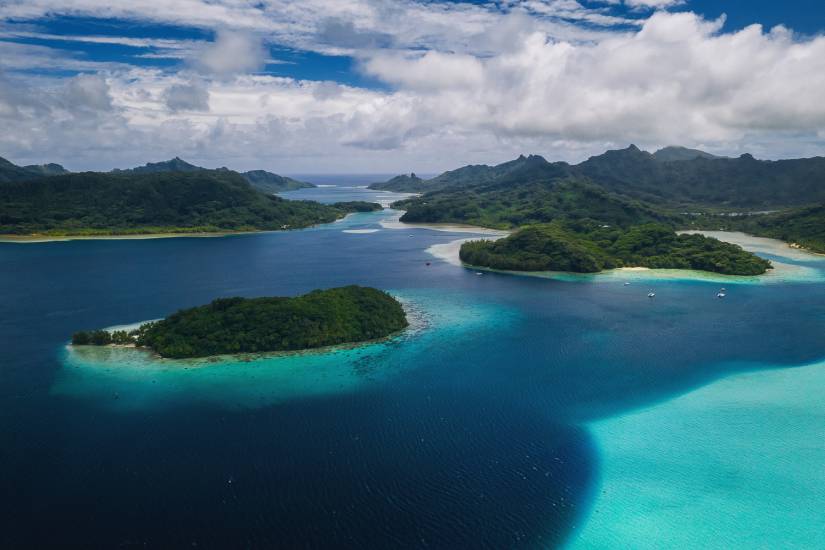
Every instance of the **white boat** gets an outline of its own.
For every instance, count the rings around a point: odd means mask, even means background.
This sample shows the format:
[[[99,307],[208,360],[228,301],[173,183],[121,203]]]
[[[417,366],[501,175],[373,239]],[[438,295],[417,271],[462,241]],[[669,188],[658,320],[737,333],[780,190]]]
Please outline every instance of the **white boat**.
[[[484,274],[480,272],[475,272],[475,275],[480,276]]]
[[[724,298],[726,295],[726,293],[719,291],[721,292],[717,293],[717,298]]]
[[[654,296],[657,295],[653,292],[649,292],[647,296],[650,298],[656,297]]]
[[[630,282],[626,282],[625,281],[624,286],[626,286],[630,285]]]

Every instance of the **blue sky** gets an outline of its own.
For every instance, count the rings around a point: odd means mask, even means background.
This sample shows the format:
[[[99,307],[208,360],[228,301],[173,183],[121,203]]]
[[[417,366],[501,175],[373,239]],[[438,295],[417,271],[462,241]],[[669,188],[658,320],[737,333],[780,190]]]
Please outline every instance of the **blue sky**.
[[[206,41],[214,39],[215,31],[207,27],[175,25],[137,19],[97,18],[93,17],[56,15],[29,19],[15,19],[6,22],[6,34],[3,41],[44,46],[56,49],[87,60],[127,64],[171,70],[181,67],[185,60],[165,57],[146,57],[146,54],[162,54],[163,47],[139,47],[120,44],[93,43],[70,40],[83,36]],[[788,0],[782,3],[766,0],[690,0],[672,7],[672,11],[693,11],[712,19],[726,16],[724,30],[731,31],[755,24],[760,24],[768,28],[784,24],[798,33],[815,34],[825,32],[825,3],[817,0]],[[280,63],[269,63],[258,72],[265,74],[312,80],[331,80],[345,84],[381,89],[385,85],[379,80],[367,77],[358,70],[357,60],[347,55],[326,55],[315,51],[292,48],[287,44],[269,43],[268,47],[272,58]],[[650,14],[648,10],[641,10],[620,4],[613,6],[600,2],[586,2],[580,4],[621,17],[639,20]],[[478,0],[465,3],[483,6],[491,5],[486,0]],[[592,28],[600,28],[599,25],[588,24]]]
[[[0,155],[26,162],[61,161],[79,168],[108,168],[179,155],[211,165],[278,168],[282,171],[336,172],[438,171],[468,162],[498,162],[523,152],[576,161],[605,148],[636,142],[650,149],[676,141],[730,155],[747,150],[766,158],[818,154],[825,140],[820,98],[825,4],[811,0],[725,0],[514,0],[465,2],[342,0],[147,0],[139,2],[88,0],[8,0],[0,4],[0,116],[15,133],[0,137]],[[67,139],[73,132],[83,140]]]

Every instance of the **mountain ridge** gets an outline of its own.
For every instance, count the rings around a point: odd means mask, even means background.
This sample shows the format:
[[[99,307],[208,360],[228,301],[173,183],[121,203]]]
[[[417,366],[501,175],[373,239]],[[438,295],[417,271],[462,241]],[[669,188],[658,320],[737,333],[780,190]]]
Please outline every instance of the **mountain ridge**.
[[[303,188],[311,188],[316,186],[309,183],[300,181],[264,170],[253,170],[244,172],[237,172],[252,185],[261,191],[268,193],[275,193]],[[117,169],[111,171],[114,173],[146,173],[169,172],[191,172],[208,169],[192,164],[176,156],[172,159],[148,164],[130,169]],[[216,170],[236,172],[225,167]]]
[[[495,166],[470,165],[448,171],[428,180],[422,180],[412,187],[394,186],[393,191],[425,193],[444,192],[461,188],[474,189],[489,185],[519,185],[562,178],[585,180],[619,194],[671,208],[682,208],[686,206],[700,206],[709,208],[755,210],[804,206],[825,201],[825,157],[776,160],[758,160],[749,154],[734,157],[718,157],[699,150],[670,146],[651,154],[632,145],[624,149],[609,150],[573,166],[564,162],[550,162],[537,155],[524,156]],[[370,185],[371,189],[385,189],[382,183]]]

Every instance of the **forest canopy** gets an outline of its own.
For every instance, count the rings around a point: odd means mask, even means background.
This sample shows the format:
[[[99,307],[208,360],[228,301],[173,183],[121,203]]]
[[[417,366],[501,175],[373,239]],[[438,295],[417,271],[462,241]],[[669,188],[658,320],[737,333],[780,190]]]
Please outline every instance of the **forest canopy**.
[[[765,273],[771,266],[770,262],[744,250],[739,246],[696,234],[677,234],[667,225],[652,223],[622,228],[586,221],[575,223],[554,223],[526,227],[503,239],[496,241],[473,241],[463,244],[460,251],[460,259],[467,264],[497,269],[520,271],[551,271],[592,272],[621,267],[639,267],[700,270],[731,275],[756,275]]]
[[[348,343],[362,342],[386,337],[408,326],[404,309],[398,301],[387,293],[370,287],[347,286],[324,290],[316,290],[298,297],[226,298],[217,299],[209,304],[179,311],[162,320],[145,324],[133,332],[96,330],[74,333],[72,340],[73,345],[93,345],[130,344],[151,349],[163,357],[174,358],[202,357],[227,354],[301,350]]]
[[[8,182],[0,185],[0,234],[46,234],[59,235],[211,232],[292,229],[334,221],[350,212],[380,208],[372,203],[349,203],[341,205],[326,205],[309,201],[291,201],[255,190],[240,174],[225,170],[199,170],[190,172],[78,173],[59,175],[21,182]]]

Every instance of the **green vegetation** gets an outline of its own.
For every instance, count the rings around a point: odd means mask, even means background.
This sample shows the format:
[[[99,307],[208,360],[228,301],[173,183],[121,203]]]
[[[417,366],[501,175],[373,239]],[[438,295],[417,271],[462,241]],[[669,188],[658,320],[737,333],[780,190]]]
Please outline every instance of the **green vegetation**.
[[[58,164],[52,164],[21,166],[16,165],[5,159],[0,158],[0,184],[8,182],[26,181],[46,176],[57,175],[69,173],[66,169]]]
[[[654,159],[661,162],[684,161],[693,160],[697,158],[708,158],[706,159],[722,158],[697,149],[692,149],[679,146],[669,146],[658,150],[653,155]]]
[[[496,241],[472,241],[462,245],[460,255],[461,261],[473,265],[513,271],[554,271],[593,272],[620,267],[644,267],[700,270],[733,275],[759,275],[771,268],[770,262],[745,251],[741,247],[698,235],[678,235],[667,225],[652,223],[637,225],[627,228],[613,227],[588,220],[574,222],[557,222],[526,227],[503,239]]]
[[[574,167],[577,173],[610,190],[650,202],[673,206],[697,206],[731,209],[767,209],[784,206],[795,206],[825,201],[825,157],[772,161],[758,160],[748,154],[735,158],[710,158],[699,156],[690,160],[665,161],[634,146],[626,149],[608,152],[590,159]],[[668,153],[665,158],[674,156]]]
[[[825,202],[825,157],[763,162],[745,154],[737,158],[717,157],[699,150],[670,146],[652,154],[631,146],[625,149],[605,152],[577,165],[548,162],[540,156],[523,157],[497,166],[475,165],[444,173],[433,179],[416,181],[414,190],[398,186],[395,191],[422,191],[423,195],[397,202],[392,206],[406,211],[400,219],[406,222],[458,222],[496,228],[516,228],[539,224],[553,224],[552,229],[533,228],[496,245],[480,244],[465,246],[466,254],[475,254],[478,265],[516,266],[511,269],[549,269],[594,270],[613,265],[693,268],[726,273],[748,274],[764,272],[765,267],[736,248],[674,236],[657,242],[668,249],[631,255],[601,243],[595,250],[590,232],[570,231],[570,225],[591,219],[596,225],[607,225],[617,230],[650,223],[660,223],[670,227],[727,228],[790,241],[816,251],[825,251],[825,218],[821,204]],[[756,215],[749,212],[812,204],[801,209]],[[550,248],[548,254],[535,256],[537,243]],[[559,257],[564,254],[570,255],[567,266]]]
[[[278,175],[264,170],[253,170],[241,174],[252,186],[261,191],[268,193],[277,193],[304,188],[314,188],[314,185],[287,177]]]
[[[396,178],[383,184],[373,184],[372,188],[425,193],[418,201],[429,202],[430,194],[447,191],[471,191],[507,181],[517,186],[563,179],[571,179],[590,182],[616,194],[673,209],[681,209],[687,206],[718,209],[763,210],[779,207],[790,207],[825,202],[825,157],[771,161],[763,161],[746,154],[736,158],[716,157],[702,151],[678,147],[668,147],[651,154],[632,145],[626,149],[609,151],[576,165],[559,162],[549,162],[538,156],[523,157],[495,166],[473,165],[446,172],[430,180],[407,181]]]
[[[160,321],[145,324],[130,333],[118,331],[111,334],[101,330],[75,333],[71,341],[75,345],[133,344],[137,346],[150,348],[163,357],[174,358],[204,357],[225,354],[301,350],[348,343],[362,342],[386,337],[406,327],[408,323],[402,305],[387,293],[368,287],[349,286],[324,290],[317,290],[299,297],[233,298],[218,299],[207,305],[182,310]]]
[[[385,182],[374,183],[368,186],[368,188],[397,192],[418,192],[427,187],[426,181],[419,177],[414,172],[409,175],[400,175],[392,178]]]
[[[762,215],[741,216],[733,220],[732,227],[754,235],[774,238],[799,245],[814,252],[825,253],[825,204],[798,209]]]
[[[239,174],[255,188],[265,193],[276,193],[303,188],[311,188],[316,186],[311,184],[275,174],[264,170],[254,170]],[[194,165],[176,157],[171,160],[153,163],[148,163],[142,166],[124,170],[113,170],[113,173],[133,173],[190,172],[204,171],[208,169]],[[226,167],[217,169],[219,171],[231,171]]]
[[[332,206],[346,212],[370,212],[383,210],[383,207],[377,203],[362,201],[346,201],[334,203]]]
[[[124,330],[111,331],[99,330],[77,332],[72,336],[72,345],[94,345],[98,346],[109,345],[133,345],[140,332],[139,330],[128,332]]]
[[[500,182],[467,189],[450,189],[395,203],[394,207],[407,210],[400,220],[407,222],[441,222],[464,223],[497,228],[510,228],[539,223],[547,223],[557,219],[596,219],[604,223],[626,226],[636,223],[659,221],[663,222],[676,221],[678,216],[658,211],[633,199],[624,198],[593,185],[575,181],[555,180],[542,180],[519,184],[506,179]]]
[[[148,173],[171,172],[191,172],[200,171],[206,169],[187,162],[182,159],[176,157],[167,161],[163,161],[154,163],[148,163],[142,166],[128,169],[116,169],[111,172],[115,173]]]
[[[334,221],[349,212],[374,207],[369,203],[352,203],[343,206],[322,204],[306,201],[291,201],[257,191],[239,174],[226,170],[199,170],[187,172],[81,173],[46,177],[24,182],[10,182],[0,185],[0,233],[13,234],[83,235],[148,233],[209,232],[290,229]]]
[[[527,157],[522,155],[517,159],[494,166],[482,165],[470,165],[454,170],[445,172],[440,175],[430,179],[424,180],[415,176],[399,176],[383,183],[370,184],[370,189],[376,189],[400,192],[426,193],[475,187],[497,182],[506,181],[521,183],[537,181],[546,181],[572,175],[570,166],[565,163],[550,163],[540,156],[534,155]]]

